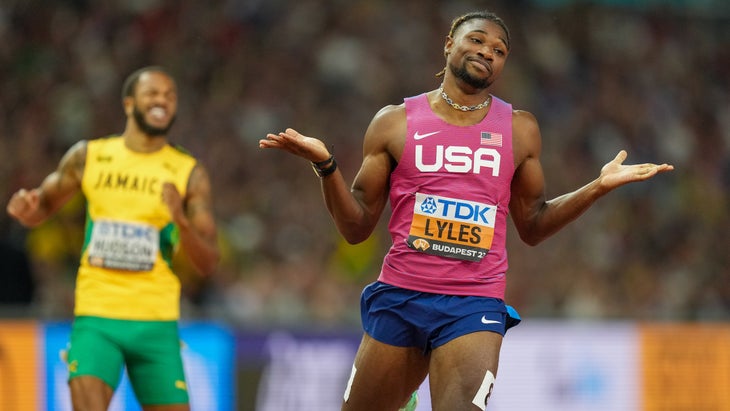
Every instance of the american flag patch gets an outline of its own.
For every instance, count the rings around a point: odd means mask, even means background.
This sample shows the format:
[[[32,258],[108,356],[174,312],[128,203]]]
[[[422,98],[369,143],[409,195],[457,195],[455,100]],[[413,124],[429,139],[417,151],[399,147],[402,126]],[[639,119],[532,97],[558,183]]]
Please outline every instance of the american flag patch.
[[[502,134],[498,133],[489,132],[481,131],[481,145],[502,146]]]

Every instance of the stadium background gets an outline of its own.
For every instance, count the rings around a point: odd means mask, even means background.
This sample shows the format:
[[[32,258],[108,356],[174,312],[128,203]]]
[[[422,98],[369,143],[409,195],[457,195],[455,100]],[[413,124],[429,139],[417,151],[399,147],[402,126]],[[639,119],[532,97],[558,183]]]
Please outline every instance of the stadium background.
[[[124,76],[141,65],[162,64],[176,74],[182,101],[171,139],[189,149],[210,168],[224,257],[219,273],[209,282],[199,282],[181,257],[177,262],[184,287],[183,321],[190,347],[200,374],[220,383],[209,385],[217,405],[243,410],[335,410],[359,335],[358,299],[362,286],[375,278],[388,238],[383,226],[364,244],[349,247],[339,238],[323,206],[318,183],[305,162],[256,148],[264,133],[292,126],[332,143],[345,176],[351,180],[359,164],[362,134],[377,109],[439,85],[433,75],[443,67],[442,45],[452,17],[482,6],[497,11],[511,28],[514,49],[493,93],[536,115],[542,127],[549,197],[584,185],[621,147],[629,151],[629,162],[670,162],[676,170],[644,184],[621,188],[601,200],[577,222],[537,247],[526,247],[512,235],[507,299],[526,320],[507,336],[494,409],[595,410],[730,410],[730,329],[730,3],[718,1],[434,1],[336,0],[166,1],[4,0],[0,5],[0,192],[6,200],[17,188],[37,185],[74,141],[120,132],[124,123],[119,94]],[[0,387],[0,409],[56,409],[52,368],[72,309],[74,273],[82,238],[83,203],[77,198],[52,220],[31,232],[0,215]]]

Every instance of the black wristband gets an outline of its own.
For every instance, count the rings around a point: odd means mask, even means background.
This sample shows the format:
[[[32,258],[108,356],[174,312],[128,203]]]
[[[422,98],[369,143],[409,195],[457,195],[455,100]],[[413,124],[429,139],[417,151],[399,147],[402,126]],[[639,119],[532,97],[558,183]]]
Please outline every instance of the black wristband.
[[[329,158],[325,160],[318,162],[312,162],[312,164],[316,167],[320,169],[326,165],[327,165],[332,161],[334,160],[334,155],[332,154],[330,154]]]
[[[333,154],[331,154],[329,158],[323,161],[319,162],[311,162],[312,167],[316,175],[321,178],[325,177],[333,173],[337,168],[337,164]]]

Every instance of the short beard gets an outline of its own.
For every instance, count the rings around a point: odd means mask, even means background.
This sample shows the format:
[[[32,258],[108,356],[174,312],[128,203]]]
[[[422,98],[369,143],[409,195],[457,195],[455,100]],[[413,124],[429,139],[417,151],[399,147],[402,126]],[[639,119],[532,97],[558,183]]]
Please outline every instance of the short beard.
[[[475,76],[470,75],[464,66],[458,67],[452,64],[449,64],[449,70],[453,73],[455,77],[461,80],[470,86],[476,89],[485,89],[489,87],[492,83],[488,77],[483,79],[474,77]]]
[[[167,126],[163,127],[157,127],[153,126],[146,122],[144,118],[144,114],[135,106],[133,110],[133,117],[139,129],[147,135],[155,137],[167,135],[177,117],[173,116]]]

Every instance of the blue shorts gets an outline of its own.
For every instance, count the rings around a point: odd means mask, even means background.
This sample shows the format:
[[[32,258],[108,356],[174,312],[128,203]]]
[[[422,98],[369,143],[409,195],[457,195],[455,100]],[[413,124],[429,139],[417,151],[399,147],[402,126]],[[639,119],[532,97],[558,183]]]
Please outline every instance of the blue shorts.
[[[361,315],[364,331],[378,341],[399,347],[419,347],[426,353],[460,336],[479,331],[489,331],[504,335],[508,329],[518,324],[521,320],[518,313],[501,299],[484,297],[445,295],[408,290],[380,282],[375,282],[364,288],[361,297]]]

